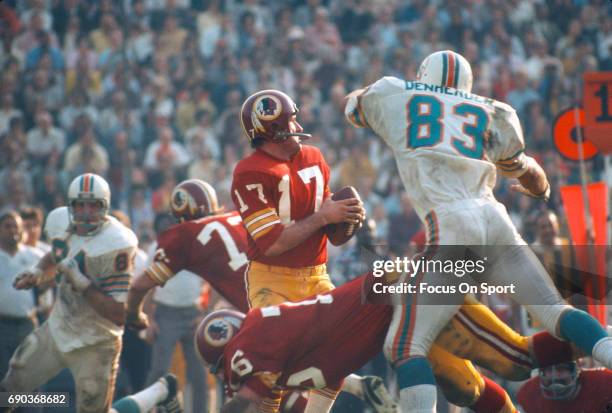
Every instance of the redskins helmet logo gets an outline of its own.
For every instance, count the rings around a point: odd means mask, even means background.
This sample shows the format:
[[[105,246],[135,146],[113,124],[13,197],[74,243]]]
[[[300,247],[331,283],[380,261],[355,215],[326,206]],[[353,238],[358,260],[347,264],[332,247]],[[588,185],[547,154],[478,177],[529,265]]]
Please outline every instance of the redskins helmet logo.
[[[231,327],[228,321],[222,318],[211,321],[205,330],[205,339],[211,346],[216,347],[220,347],[224,345],[228,342],[231,337],[230,336]]]
[[[178,188],[173,195],[171,200],[173,208],[178,211],[184,211],[188,207],[189,201],[189,196],[185,190],[181,188]]]
[[[278,118],[282,112],[282,103],[275,95],[263,95],[257,98],[253,104],[253,108],[251,118],[252,123],[256,131],[265,132],[265,128],[260,121],[271,121]]]

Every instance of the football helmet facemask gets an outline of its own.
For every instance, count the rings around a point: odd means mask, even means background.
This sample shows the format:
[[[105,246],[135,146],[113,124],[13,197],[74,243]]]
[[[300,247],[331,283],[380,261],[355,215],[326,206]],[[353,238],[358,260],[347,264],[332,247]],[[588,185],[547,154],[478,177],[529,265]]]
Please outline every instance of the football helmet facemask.
[[[248,97],[243,104],[241,110],[241,127],[251,143],[255,138],[261,138],[268,141],[277,142],[281,142],[292,136],[298,136],[304,138],[311,138],[310,134],[299,132],[292,132],[290,129],[290,123],[292,116],[296,115],[299,110],[292,98],[282,92],[277,90],[270,89],[258,92]]]
[[[556,400],[570,399],[574,397],[578,388],[580,371],[577,362],[571,362],[563,363],[539,369],[540,385],[542,393],[546,398]]]
[[[91,173],[87,173],[77,176],[70,184],[68,190],[68,206],[70,221],[73,226],[77,228],[77,233],[87,235],[92,235],[98,231],[106,221],[110,205],[111,193],[108,183],[101,176]]]
[[[468,61],[461,55],[455,52],[448,50],[435,52],[431,54],[424,59],[419,68],[416,79],[419,82],[437,86],[452,87],[456,89],[470,93],[472,88],[473,78],[471,67]]]

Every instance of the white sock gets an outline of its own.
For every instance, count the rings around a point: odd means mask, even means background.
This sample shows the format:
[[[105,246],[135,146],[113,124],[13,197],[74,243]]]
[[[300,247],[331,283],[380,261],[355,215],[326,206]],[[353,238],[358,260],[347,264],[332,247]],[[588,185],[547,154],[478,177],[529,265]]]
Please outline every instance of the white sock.
[[[436,403],[437,399],[436,386],[429,384],[423,384],[409,387],[400,390],[400,405],[402,413],[436,413]]]
[[[595,360],[604,365],[607,369],[612,369],[612,337],[606,337],[601,339],[593,346],[592,355]]]
[[[362,400],[364,399],[363,392],[363,388],[362,377],[355,374],[351,374],[345,378],[341,390],[349,393],[357,397]]]
[[[319,389],[310,391],[306,407],[303,413],[329,413],[335,401],[335,395],[338,394],[331,390],[325,389]]]
[[[168,389],[166,385],[162,382],[158,380],[157,382],[137,393],[128,397],[132,398],[137,404],[140,408],[141,412],[147,412],[153,409],[156,405],[164,400],[168,395]]]

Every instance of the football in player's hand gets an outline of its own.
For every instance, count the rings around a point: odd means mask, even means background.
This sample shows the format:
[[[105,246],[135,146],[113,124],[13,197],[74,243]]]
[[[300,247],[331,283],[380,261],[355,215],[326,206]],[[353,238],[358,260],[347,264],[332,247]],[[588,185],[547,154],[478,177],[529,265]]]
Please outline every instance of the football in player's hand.
[[[334,224],[329,224],[324,227],[323,228],[330,242],[336,246],[343,245],[351,239],[361,224],[356,225],[345,222]],[[361,199],[355,188],[351,186],[344,186],[332,195],[331,199],[335,201],[343,200],[353,198]]]

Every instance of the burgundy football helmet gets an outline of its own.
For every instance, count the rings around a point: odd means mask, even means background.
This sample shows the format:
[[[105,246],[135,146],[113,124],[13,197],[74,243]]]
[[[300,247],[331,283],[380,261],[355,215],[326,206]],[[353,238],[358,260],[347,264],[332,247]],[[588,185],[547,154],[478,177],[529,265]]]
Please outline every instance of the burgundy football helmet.
[[[216,192],[212,186],[206,182],[198,179],[190,179],[182,182],[175,187],[171,196],[170,203],[173,214],[180,222],[188,221],[214,214],[220,211],[217,198]]]
[[[305,138],[311,137],[310,134],[298,132],[290,132],[289,127],[289,123],[292,116],[298,113],[298,108],[292,98],[282,92],[277,90],[270,89],[258,92],[248,97],[243,104],[241,110],[241,125],[250,142],[257,138],[261,138],[266,140],[279,142],[284,140],[291,136],[299,136]]]
[[[238,332],[245,318],[244,314],[234,310],[226,309],[212,312],[201,321],[195,333],[194,339],[196,348],[199,356],[202,360],[209,368],[213,374],[217,373],[220,366],[225,346]]]

